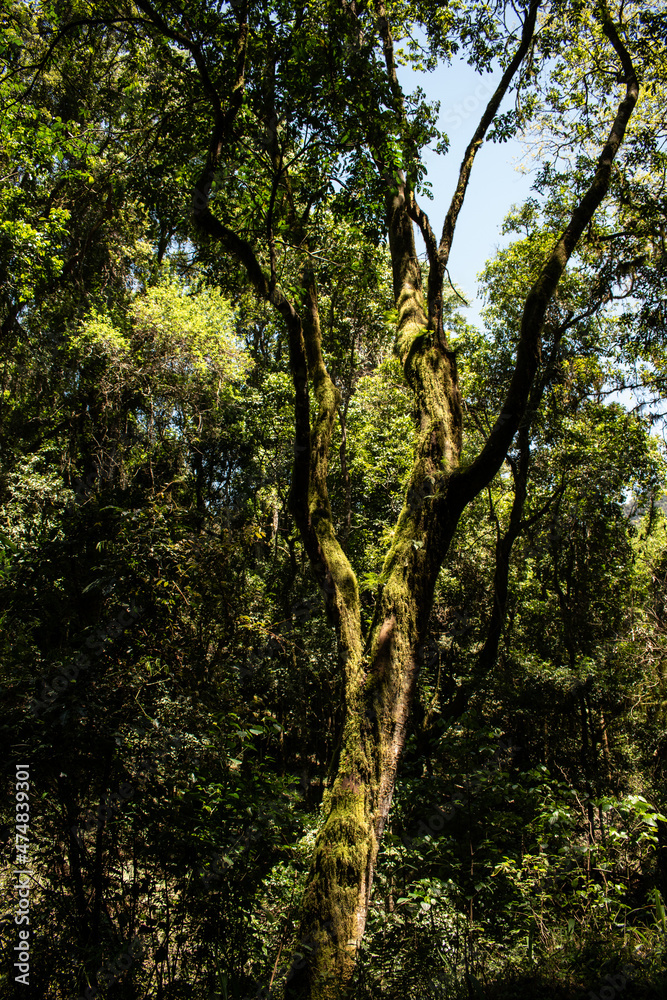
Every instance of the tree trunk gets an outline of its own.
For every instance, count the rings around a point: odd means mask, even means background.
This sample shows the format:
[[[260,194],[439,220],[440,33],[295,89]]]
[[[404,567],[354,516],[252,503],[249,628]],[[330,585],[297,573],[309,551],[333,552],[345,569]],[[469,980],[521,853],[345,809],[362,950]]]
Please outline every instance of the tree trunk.
[[[442,287],[456,224],[477,153],[533,37],[539,3],[533,0],[526,16],[519,45],[485,111],[464,156],[439,244],[404,174],[389,160],[382,127],[372,128],[367,143],[386,189],[386,214],[398,321],[396,344],[406,380],[413,393],[418,430],[416,453],[403,507],[381,576],[381,589],[368,641],[363,645],[358,582],[334,530],[327,488],[328,457],[341,396],[327,373],[322,350],[315,278],[309,268],[303,270],[300,294],[292,302],[278,287],[272,211],[267,214],[268,275],[251,244],[214,217],[209,204],[210,187],[243,101],[247,37],[246,8],[237,8],[238,38],[235,80],[226,110],[212,82],[201,47],[186,35],[171,35],[190,50],[213,110],[214,125],[207,162],[194,195],[194,218],[202,232],[216,240],[243,265],[259,296],[276,308],[286,325],[295,398],[295,449],[290,506],[314,575],[323,593],[328,617],[336,631],[345,686],[345,720],[334,783],[324,802],[325,820],[318,836],[303,902],[299,949],[287,978],[286,997],[319,1000],[345,997],[352,978],[357,948],[364,933],[378,851],[390,808],[438,574],[464,507],[491,481],[501,465],[524,415],[538,364],[545,312],[575,245],[608,189],[611,167],[639,92],[634,70],[604,7],[601,16],[603,29],[623,64],[627,90],[591,183],[526,299],[511,383],[501,411],[480,454],[466,469],[459,469],[462,416],[455,357],[447,343],[443,324]],[[407,135],[407,117],[397,76],[390,26],[380,2],[377,23],[382,42],[395,128]],[[429,276],[425,300],[412,223],[419,225],[428,250]],[[282,161],[276,160],[271,206],[280,187],[291,204],[290,180]],[[289,219],[296,245],[309,250],[302,216]],[[149,0],[137,4],[165,30]],[[355,5],[344,8],[353,21],[357,18]],[[316,409],[311,420],[311,387]]]
[[[513,377],[501,412],[479,456],[464,470],[458,469],[462,422],[455,359],[442,337],[442,317],[438,313],[437,282],[429,288],[429,305],[425,305],[409,215],[419,217],[422,231],[433,237],[427,222],[403,182],[388,204],[388,219],[398,317],[397,343],[407,381],[414,393],[419,423],[417,451],[405,501],[381,577],[383,585],[363,660],[343,644],[343,657],[346,662],[346,718],[337,773],[325,805],[326,817],[315,846],[314,858],[302,905],[301,944],[287,978],[285,996],[291,1000],[330,1000],[346,996],[353,974],[356,952],[364,932],[379,846],[390,808],[437,577],[463,509],[495,476],[523,419],[539,361],[541,336],[546,310],[577,241],[608,189],[612,163],[639,93],[633,68],[611,22],[602,24],[625,68],[627,90],[590,185],[526,299]],[[431,268],[440,271],[446,262],[458,208],[459,183],[437,252],[431,239]],[[475,150],[469,150],[461,166],[461,177],[468,176]]]

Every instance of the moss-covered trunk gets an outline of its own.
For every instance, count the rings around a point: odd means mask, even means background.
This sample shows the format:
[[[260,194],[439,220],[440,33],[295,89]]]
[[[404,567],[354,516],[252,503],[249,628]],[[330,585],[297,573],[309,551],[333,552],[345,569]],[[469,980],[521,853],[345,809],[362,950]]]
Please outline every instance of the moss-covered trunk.
[[[286,996],[321,1000],[344,997],[354,970],[357,949],[363,937],[379,847],[391,805],[419,663],[419,636],[423,631],[432,596],[433,574],[426,574],[416,586],[417,565],[411,571],[394,574],[386,584],[365,670],[356,671],[353,690],[349,692],[346,718],[337,773],[325,803],[327,815],[316,844],[311,873],[302,906],[301,944],[288,978]]]
[[[408,265],[400,276],[398,332],[405,372],[417,400],[420,424],[417,452],[403,508],[381,576],[382,587],[364,656],[359,642],[352,648],[347,638],[358,626],[340,629],[345,616],[337,615],[346,685],[346,717],[335,779],[325,801],[326,818],[317,840],[312,867],[302,907],[301,944],[288,977],[286,996],[320,1000],[343,997],[352,976],[357,949],[364,932],[378,850],[391,805],[399,760],[403,751],[409,714],[438,573],[462,508],[446,509],[447,483],[458,464],[461,435],[461,414],[453,356],[432,343],[425,328],[427,323],[418,270]],[[358,622],[358,606],[347,605],[346,622]],[[438,513],[433,514],[437,495],[440,499]],[[331,564],[341,566],[340,553]]]
[[[623,65],[627,90],[590,184],[525,301],[514,371],[503,406],[480,454],[466,469],[459,469],[462,421],[455,359],[447,344],[443,328],[441,287],[454,227],[476,151],[502,95],[496,92],[467,151],[439,246],[404,179],[386,203],[398,317],[397,344],[407,382],[413,390],[419,433],[415,459],[402,510],[382,574],[382,586],[365,658],[359,653],[357,589],[353,608],[336,585],[333,597],[348,609],[336,616],[346,680],[346,718],[337,773],[325,807],[326,817],[318,838],[302,908],[301,947],[288,976],[286,995],[291,1000],[339,1000],[347,995],[354,968],[356,950],[363,936],[380,842],[390,808],[437,577],[463,508],[488,484],[499,469],[524,416],[540,358],[541,336],[546,310],[578,240],[608,189],[612,164],[637,99],[638,87],[630,59],[605,11],[602,25]],[[425,302],[414,244],[412,220],[422,228],[429,254],[430,278]],[[536,9],[533,4],[514,63],[519,64],[532,33]],[[394,75],[391,36],[385,23],[385,50],[390,76]],[[347,562],[335,548],[330,548],[335,578]],[[316,389],[319,359],[309,351],[309,362]],[[327,395],[320,387],[320,429]],[[345,639],[342,624],[355,639],[351,647]]]
[[[414,401],[419,437],[404,504],[382,572],[382,587],[368,641],[363,645],[358,581],[335,532],[327,485],[328,461],[340,396],[327,371],[321,342],[315,275],[304,267],[297,295],[281,291],[278,276],[274,208],[282,204],[283,221],[300,252],[309,255],[308,211],[297,210],[288,169],[274,139],[268,153],[274,171],[266,223],[265,269],[253,243],[219,219],[211,209],[210,191],[226,145],[232,143],[244,97],[248,35],[247,4],[236,5],[235,63],[230,94],[223,99],[210,74],[205,50],[186,33],[172,31],[147,0],[138,4],[157,29],[190,51],[213,115],[214,125],[206,164],[194,194],[193,215],[199,230],[242,264],[258,295],[277,310],[288,332],[290,367],[294,389],[295,447],[290,506],[337,637],[345,685],[346,715],[338,764],[303,901],[300,948],[288,978],[285,995],[310,1000],[344,998],[353,973],[356,951],[364,931],[378,851],[390,808],[437,577],[462,510],[489,483],[501,465],[524,414],[539,361],[542,328],[547,307],[576,244],[608,189],[612,165],[639,93],[632,63],[602,2],[595,12],[621,63],[627,89],[590,184],[526,299],[518,341],[515,367],[503,406],[479,455],[465,470],[459,467],[463,420],[454,355],[448,345],[443,320],[443,287],[454,231],[477,153],[516,72],[528,52],[535,29],[539,0],[531,0],[525,14],[520,42],[484,112],[465,153],[439,242],[408,179],[419,174],[407,113],[397,75],[389,18],[379,0],[376,26],[382,41],[390,122],[370,114],[365,142],[386,191],[386,216],[398,320],[396,345]],[[428,282],[425,296],[412,226],[419,226],[428,252]],[[355,39],[367,31],[354,4],[343,6]],[[392,152],[397,143],[405,148],[400,158]]]

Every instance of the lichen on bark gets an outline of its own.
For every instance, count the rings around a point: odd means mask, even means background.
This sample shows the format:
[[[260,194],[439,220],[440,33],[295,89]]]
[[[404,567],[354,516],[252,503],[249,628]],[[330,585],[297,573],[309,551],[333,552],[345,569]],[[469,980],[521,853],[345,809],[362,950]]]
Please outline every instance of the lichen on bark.
[[[327,485],[328,461],[340,396],[327,370],[323,353],[314,272],[306,266],[301,274],[300,293],[293,301],[279,289],[275,264],[276,243],[269,214],[267,225],[271,272],[267,277],[250,242],[216,219],[209,205],[210,182],[243,103],[245,50],[247,42],[246,5],[239,5],[237,67],[227,112],[207,70],[205,53],[192,42],[191,52],[212,108],[214,123],[208,158],[195,195],[194,218],[201,231],[217,241],[243,265],[259,296],[274,306],[286,325],[295,398],[295,450],[290,505],[314,576],[323,593],[328,616],[336,630],[345,692],[345,717],[337,766],[303,899],[300,935],[305,953],[294,963],[285,989],[286,997],[325,1000],[345,997],[353,972],[356,949],[363,935],[380,841],[389,812],[437,576],[462,510],[498,471],[522,417],[536,370],[545,311],[574,247],[608,188],[612,164],[638,95],[633,66],[603,2],[595,10],[623,68],[626,92],[590,184],[526,300],[510,387],[498,418],[477,458],[465,469],[460,469],[462,414],[455,357],[446,340],[443,318],[443,283],[454,232],[475,157],[510,85],[532,42],[539,2],[532,0],[526,10],[518,46],[481,117],[461,163],[457,185],[438,242],[407,178],[412,172],[393,161],[384,126],[373,120],[365,141],[386,190],[386,219],[398,322],[396,344],[406,381],[413,391],[418,434],[414,461],[391,547],[385,559],[373,622],[364,647],[358,580],[335,532]],[[390,127],[404,143],[404,160],[413,156],[388,17],[381,0],[376,12],[386,70]],[[429,277],[424,297],[420,264],[415,249],[414,224],[419,226],[427,248]],[[309,253],[302,217],[286,219],[298,250]],[[271,191],[285,187],[287,202],[293,204],[287,169],[281,163]],[[356,4],[344,4],[355,38],[361,28]],[[151,18],[152,6],[143,0],[140,5]],[[310,387],[315,399],[315,414],[311,414]]]

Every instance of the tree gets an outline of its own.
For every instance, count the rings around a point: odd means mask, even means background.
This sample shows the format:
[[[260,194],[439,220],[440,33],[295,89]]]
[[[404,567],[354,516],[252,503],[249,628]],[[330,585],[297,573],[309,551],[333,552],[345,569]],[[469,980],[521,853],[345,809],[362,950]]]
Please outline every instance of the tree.
[[[302,911],[301,937],[309,948],[306,958],[295,962],[287,986],[287,996],[339,997],[349,983],[365,924],[379,847],[388,817],[438,577],[462,513],[497,474],[531,403],[547,311],[573,252],[610,189],[614,164],[639,95],[636,68],[645,28],[638,10],[612,12],[602,3],[590,15],[577,5],[523,3],[506,29],[503,7],[357,4],[257,5],[242,0],[226,8],[202,2],[183,12],[176,4],[141,1],[43,12],[49,24],[43,44],[33,37],[20,72],[40,79],[63,46],[82,42],[120,53],[113,65],[109,113],[122,129],[138,121],[146,170],[130,172],[135,192],[143,194],[164,251],[174,239],[197,241],[202,263],[213,276],[231,260],[244,281],[279,315],[286,333],[294,399],[294,456],[290,493],[290,509],[336,636],[344,699],[344,721]],[[515,361],[499,408],[479,452],[461,463],[464,422],[456,355],[448,339],[443,286],[455,229],[477,151],[493,129],[500,139],[517,123],[497,113],[510,88],[528,97],[533,81],[561,44],[585,43],[613,62],[625,90],[596,163],[576,176],[559,234],[546,246],[517,313]],[[329,462],[342,396],[328,366],[318,287],[327,284],[326,249],[345,223],[365,236],[388,240],[392,271],[397,353],[413,403],[417,437],[404,500],[382,568],[372,620],[364,630],[359,582],[335,526],[328,485]],[[420,202],[423,176],[420,151],[436,134],[431,111],[422,99],[408,100],[398,83],[395,41],[417,25],[425,32],[429,64],[445,60],[460,45],[479,69],[499,58],[504,72],[467,148],[439,241]],[[173,203],[185,200],[188,183],[194,188],[191,220],[179,219]],[[425,279],[415,249],[415,225],[424,239],[428,257]],[[162,108],[155,87],[169,82]],[[108,108],[93,109],[101,124]]]

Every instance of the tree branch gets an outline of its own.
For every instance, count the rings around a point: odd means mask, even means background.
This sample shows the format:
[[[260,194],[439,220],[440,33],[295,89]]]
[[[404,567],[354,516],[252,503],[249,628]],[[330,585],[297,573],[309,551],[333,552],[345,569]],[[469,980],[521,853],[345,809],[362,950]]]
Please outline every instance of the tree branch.
[[[547,307],[580,237],[608,191],[613,161],[621,144],[639,93],[637,78],[628,54],[619,39],[614,27],[605,19],[603,29],[618,52],[626,75],[626,95],[619,107],[607,141],[600,156],[596,171],[587,191],[572,213],[569,224],[560,237],[526,299],[522,320],[515,367],[509,389],[500,414],[481,452],[468,468],[456,474],[462,507],[486,485],[499,469],[522,417],[539,360],[542,327]],[[605,10],[602,19],[609,18]]]
[[[432,263],[429,271],[427,295],[429,326],[435,330],[444,347],[444,332],[442,328],[442,287],[449,258],[456,225],[463,204],[475,157],[493,120],[514,76],[524,59],[534,36],[537,14],[541,0],[532,0],[530,7],[523,26],[520,44],[503,75],[499,84],[491,98],[467,147],[460,167],[457,185],[445,218],[437,254],[437,263]]]

